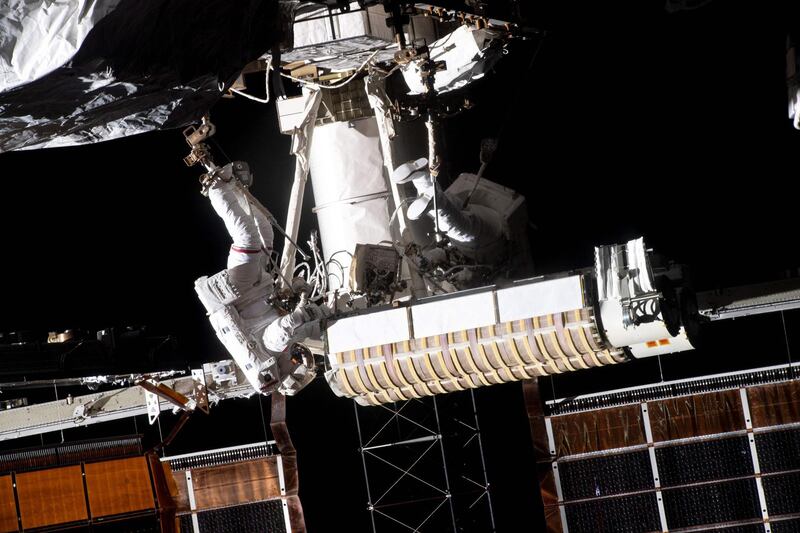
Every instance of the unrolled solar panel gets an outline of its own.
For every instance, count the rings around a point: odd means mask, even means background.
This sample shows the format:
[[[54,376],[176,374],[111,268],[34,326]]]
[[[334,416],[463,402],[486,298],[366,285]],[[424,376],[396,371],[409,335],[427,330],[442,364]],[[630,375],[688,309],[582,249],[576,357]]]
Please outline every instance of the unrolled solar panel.
[[[203,533],[228,533],[232,532],[261,531],[271,533],[286,533],[282,504],[280,499],[236,506],[198,513],[199,530]]]
[[[771,513],[778,515],[800,513],[800,472],[781,474],[767,476],[763,478],[763,482],[767,505]]]
[[[755,434],[755,439],[761,472],[766,473],[800,469],[800,427],[786,430]]]
[[[646,450],[606,455],[578,460],[559,462],[559,471],[562,490],[566,500],[573,500],[619,494],[644,490],[653,489],[654,485],[649,456]]]
[[[566,505],[566,515],[569,526],[569,531],[590,532],[643,533],[660,530],[659,517],[656,498],[653,493],[640,493],[635,495],[580,502]]]
[[[537,387],[526,384],[526,400],[534,435],[546,435],[546,441],[537,446],[543,499],[549,530],[594,533],[625,531],[714,531],[723,533],[800,532],[800,402],[800,382],[787,364],[785,368],[774,367],[609,392],[549,402],[550,416],[536,409],[528,393]]]
[[[743,435],[719,439],[699,441],[685,444],[662,447],[655,450],[662,487],[676,486],[700,482],[753,475],[753,465],[748,438]]]
[[[794,519],[775,521],[771,521],[771,533],[800,533],[800,519]]]
[[[757,519],[761,517],[758,495],[755,481],[751,478],[730,481],[676,488],[663,491],[663,496],[667,522],[671,528],[676,528],[741,521],[751,519]]]

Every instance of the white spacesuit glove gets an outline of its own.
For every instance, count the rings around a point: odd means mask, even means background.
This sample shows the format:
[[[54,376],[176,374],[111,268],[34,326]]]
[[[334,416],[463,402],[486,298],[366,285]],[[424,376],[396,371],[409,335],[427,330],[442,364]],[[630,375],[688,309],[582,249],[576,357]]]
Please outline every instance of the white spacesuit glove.
[[[318,337],[320,333],[319,320],[331,315],[331,309],[325,305],[319,305],[311,303],[299,305],[290,313],[272,322],[265,330],[263,338],[264,344],[269,351],[282,352],[290,345],[293,340],[301,340],[307,337]]]
[[[326,318],[332,315],[333,311],[325,304],[320,304],[308,303],[303,307],[303,311],[307,317],[306,321],[319,320]]]
[[[308,284],[304,278],[298,276],[293,278],[291,282],[291,289],[294,294],[310,294],[312,291],[312,286]]]

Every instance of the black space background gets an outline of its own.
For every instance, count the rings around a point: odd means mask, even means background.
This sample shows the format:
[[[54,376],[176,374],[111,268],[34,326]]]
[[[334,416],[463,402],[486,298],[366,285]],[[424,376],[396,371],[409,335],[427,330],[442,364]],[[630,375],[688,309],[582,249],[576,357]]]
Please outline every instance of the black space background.
[[[597,3],[587,6],[552,1],[529,7],[533,24],[550,31],[532,68],[527,70],[533,46],[519,44],[483,85],[477,108],[449,121],[446,132],[453,171],[476,171],[480,138],[495,135],[505,120],[501,145],[487,176],[526,195],[539,273],[591,266],[593,245],[620,242],[644,234],[647,244],[671,259],[693,266],[698,290],[781,278],[800,265],[796,234],[798,202],[796,182],[800,136],[786,117],[784,46],[786,30],[799,8],[787,2],[713,2],[700,10],[667,14],[663,2]],[[192,280],[222,268],[229,244],[224,229],[198,191],[197,170],[182,165],[187,146],[179,132],[170,130],[90,146],[1,154],[0,228],[2,291],[0,331],[56,330],[142,324],[177,337],[181,356],[190,363],[225,358],[194,295]],[[352,403],[334,396],[320,379],[289,403],[289,425],[299,453],[301,492],[309,531],[369,531]],[[528,426],[519,383],[476,391],[499,532],[539,531],[541,522]],[[787,346],[799,355],[800,315],[792,312],[708,326],[702,349],[661,359],[665,379],[786,362]],[[273,107],[238,99],[221,101],[211,112],[219,131],[216,138],[230,158],[248,160],[256,175],[254,193],[283,220],[294,163],[288,155],[289,139],[279,134]],[[252,398],[217,406],[208,418],[194,417],[168,450],[169,454],[263,440],[258,401]],[[543,381],[543,390],[559,397],[660,379],[657,361],[645,360]],[[145,431],[145,419],[68,430],[67,439],[81,439],[102,433]],[[39,437],[11,443],[17,447],[39,444]],[[176,418],[165,413],[163,427],[166,432]],[[60,441],[60,435],[47,435],[44,442]],[[306,204],[313,205],[309,185]],[[314,221],[309,211],[306,232]]]

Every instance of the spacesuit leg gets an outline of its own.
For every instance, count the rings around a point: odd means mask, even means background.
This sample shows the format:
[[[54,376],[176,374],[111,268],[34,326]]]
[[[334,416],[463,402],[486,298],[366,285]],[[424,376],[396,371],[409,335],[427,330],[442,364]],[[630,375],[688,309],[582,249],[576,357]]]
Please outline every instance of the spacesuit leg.
[[[442,191],[437,191],[437,208],[435,212],[438,216],[440,230],[444,232],[452,239],[459,242],[472,242],[477,239],[480,232],[481,221],[471,213],[464,211],[453,203],[447,193]],[[431,210],[431,215],[434,216],[434,210]]]
[[[258,231],[261,238],[262,248],[264,252],[269,256],[272,252],[273,248],[274,232],[270,221],[260,210],[254,209],[253,211]]]
[[[236,182],[232,180],[228,182],[218,181],[210,188],[208,196],[215,211],[225,224],[227,230],[233,241],[228,257],[227,266],[231,281],[242,288],[250,287],[260,280],[261,273],[265,265],[265,258],[262,240],[257,220],[250,208],[246,197]]]

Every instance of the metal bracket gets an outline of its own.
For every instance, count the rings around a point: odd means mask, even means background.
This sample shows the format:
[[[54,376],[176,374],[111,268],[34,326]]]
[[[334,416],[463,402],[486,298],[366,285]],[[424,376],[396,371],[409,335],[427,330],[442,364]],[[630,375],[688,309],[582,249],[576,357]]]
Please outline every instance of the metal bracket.
[[[183,130],[183,134],[187,143],[191,148],[190,153],[184,159],[184,163],[188,166],[193,166],[198,163],[202,164],[209,170],[213,170],[214,166],[209,148],[204,141],[214,135],[216,131],[216,127],[210,122],[208,115],[202,117],[200,126],[189,126]]]
[[[183,134],[188,144],[193,147],[199,144],[215,134],[217,128],[210,121],[207,115],[201,118],[201,125],[196,127],[192,125],[189,126],[183,130]]]
[[[145,389],[145,397],[147,409],[148,419],[149,424],[152,425],[154,424],[160,414],[160,404],[158,396],[151,392]]]
[[[225,384],[236,384],[237,379],[234,362],[230,360],[221,361],[212,363],[208,363],[203,367],[210,368],[212,381],[217,386],[221,386]]]
[[[203,413],[207,414],[209,413],[208,390],[206,385],[204,369],[194,369],[191,371],[194,382],[194,399],[196,404],[196,408],[200,409]]]
[[[153,425],[160,413],[159,397],[164,399],[179,409],[188,412],[193,412],[198,405],[198,402],[187,397],[162,383],[157,383],[150,379],[142,379],[135,383],[145,389],[145,394],[149,424]],[[205,398],[205,411],[207,414],[208,403],[206,393]],[[205,391],[205,384],[203,388]]]
[[[203,143],[192,147],[190,154],[184,157],[184,163],[188,166],[193,166],[198,163],[208,159],[210,155],[210,152],[207,146]]]

